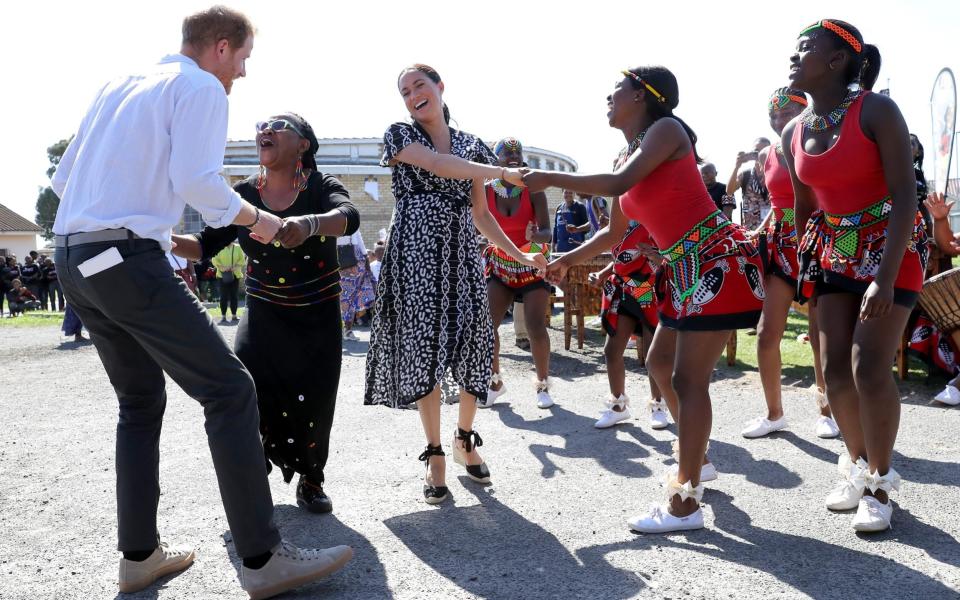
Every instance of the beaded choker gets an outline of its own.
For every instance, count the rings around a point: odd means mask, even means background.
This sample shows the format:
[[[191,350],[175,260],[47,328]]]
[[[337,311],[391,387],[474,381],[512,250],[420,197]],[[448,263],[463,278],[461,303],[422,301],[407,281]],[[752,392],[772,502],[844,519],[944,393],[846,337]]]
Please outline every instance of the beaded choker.
[[[621,151],[615,163],[615,169],[616,169],[623,165],[629,158],[639,147],[643,139],[648,128],[642,131],[623,149]]]
[[[490,184],[496,195],[502,198],[517,198],[521,196],[522,192],[522,188],[517,186],[513,186],[509,188],[506,187],[501,179],[495,179]]]
[[[862,90],[851,90],[840,104],[828,113],[826,115],[820,116],[815,113],[812,106],[809,106],[801,113],[800,120],[806,128],[812,131],[824,131],[838,126],[842,121],[852,103],[862,94]]]

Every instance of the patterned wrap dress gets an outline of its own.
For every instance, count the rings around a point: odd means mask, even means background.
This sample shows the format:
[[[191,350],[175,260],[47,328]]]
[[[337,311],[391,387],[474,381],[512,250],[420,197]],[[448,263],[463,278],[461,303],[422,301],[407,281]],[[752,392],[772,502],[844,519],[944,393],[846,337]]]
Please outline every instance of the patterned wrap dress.
[[[494,337],[487,296],[484,269],[471,209],[471,180],[444,179],[416,166],[400,162],[389,164],[408,144],[419,143],[433,151],[434,145],[424,130],[415,124],[395,123],[386,130],[381,166],[392,166],[392,191],[397,203],[389,229],[377,290],[366,369],[365,404],[383,404],[399,409],[427,395],[448,376],[468,393],[485,400],[491,374]],[[498,159],[478,137],[452,128],[450,154],[470,161],[495,165]]]

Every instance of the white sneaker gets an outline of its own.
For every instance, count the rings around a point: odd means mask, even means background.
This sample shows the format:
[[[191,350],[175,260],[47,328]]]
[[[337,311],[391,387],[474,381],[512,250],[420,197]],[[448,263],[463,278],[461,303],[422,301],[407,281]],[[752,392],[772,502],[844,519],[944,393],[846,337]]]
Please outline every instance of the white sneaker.
[[[669,421],[667,414],[666,406],[663,400],[656,400],[649,403],[651,412],[650,417],[650,427],[655,430],[659,430],[668,427]]]
[[[944,389],[934,397],[934,400],[943,404],[954,406],[960,405],[960,390],[952,385],[948,384]]]
[[[849,510],[857,507],[860,500],[863,495],[864,480],[867,470],[867,464],[860,458],[855,465],[845,453],[839,457],[837,469],[842,478],[825,498],[825,505],[829,510],[838,511]]]
[[[537,393],[536,395],[537,399],[536,403],[538,408],[545,409],[552,407],[555,404],[549,393],[549,386],[548,379],[541,381],[537,381],[536,386]]]
[[[879,532],[890,528],[893,508],[892,504],[889,500],[885,505],[872,496],[864,496],[859,500],[857,512],[852,521],[852,525],[855,530],[861,532]]]
[[[787,422],[785,417],[772,421],[763,417],[759,417],[747,423],[746,428],[740,433],[744,438],[752,439],[762,437],[783,429],[787,428]]]
[[[477,404],[479,408],[489,408],[493,406],[497,398],[504,395],[507,391],[507,387],[500,377],[499,373],[494,373],[491,378],[490,384],[488,387],[487,397],[485,401],[477,400]],[[491,386],[499,382],[501,385],[499,390],[494,390]]]
[[[353,557],[353,550],[348,546],[340,546],[324,549],[301,549],[283,540],[273,551],[273,556],[261,569],[250,569],[242,566],[241,573],[242,587],[249,595],[252,600],[258,600],[271,597],[291,589],[325,577],[342,568]]]
[[[712,481],[718,479],[718,471],[712,463],[709,462],[701,466],[700,481],[702,483]],[[679,464],[670,465],[669,472],[671,476],[676,477],[679,471]]]
[[[816,422],[815,431],[817,436],[821,438],[828,439],[836,438],[840,435],[840,431],[834,419],[833,418],[821,415]]]
[[[612,397],[605,404],[607,408],[602,413],[600,417],[593,426],[596,428],[608,428],[624,421],[631,419],[632,415],[629,408],[629,399],[625,394],[621,394],[617,399]],[[619,406],[619,410],[615,409]]]
[[[684,517],[678,517],[669,513],[668,504],[652,505],[648,512],[631,518],[628,523],[631,530],[641,533],[664,533],[679,531],[700,529],[704,527],[703,510],[699,508],[694,512]]]
[[[625,349],[636,349],[637,345],[637,340],[636,336],[631,336],[628,341],[627,346],[626,344]]]
[[[587,328],[588,327],[598,327],[602,325],[602,321],[601,317],[597,316],[586,323]]]
[[[121,558],[119,565],[119,592],[124,593],[133,593],[148,587],[158,579],[164,576],[187,568],[193,563],[195,556],[194,550],[187,547],[170,547],[165,543],[161,543],[148,558],[143,561],[134,561]]]

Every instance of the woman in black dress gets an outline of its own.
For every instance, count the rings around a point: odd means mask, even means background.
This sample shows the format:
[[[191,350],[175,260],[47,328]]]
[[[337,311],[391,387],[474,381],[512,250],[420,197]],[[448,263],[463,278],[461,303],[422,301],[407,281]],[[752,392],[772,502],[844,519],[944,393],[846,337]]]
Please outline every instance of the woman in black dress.
[[[395,123],[385,132],[382,165],[392,167],[392,190],[397,201],[381,269],[368,357],[365,403],[404,407],[416,401],[428,443],[420,459],[429,465],[423,492],[426,502],[434,505],[449,497],[445,481],[445,461],[440,438],[440,383],[449,371],[460,388],[459,418],[453,444],[455,462],[465,465],[469,478],[481,483],[490,482],[490,473],[475,449],[483,443],[473,427],[477,399],[485,400],[490,379],[494,338],[476,229],[517,261],[543,269],[547,264],[542,254],[524,254],[508,239],[487,208],[483,179],[502,178],[515,185],[522,184],[517,170],[497,167],[497,157],[478,137],[449,127],[449,112],[442,99],[444,85],[436,71],[425,65],[415,65],[402,71],[397,84],[413,123]]]
[[[319,145],[310,125],[299,115],[285,112],[257,125],[256,139],[261,166],[260,174],[235,185],[236,192],[260,210],[269,212],[285,219],[274,243],[264,245],[252,239],[248,229],[234,226],[219,229],[207,228],[197,236],[174,236],[177,255],[196,260],[210,257],[236,239],[249,258],[246,279],[247,306],[239,325],[235,342],[235,352],[253,376],[257,388],[261,432],[267,459],[280,468],[287,483],[299,472],[300,476],[296,493],[298,504],[312,512],[330,512],[333,504],[322,488],[340,373],[342,332],[339,299],[340,288],[336,246],[337,236],[352,234],[359,226],[359,215],[343,185],[334,177],[317,172],[314,155]]]

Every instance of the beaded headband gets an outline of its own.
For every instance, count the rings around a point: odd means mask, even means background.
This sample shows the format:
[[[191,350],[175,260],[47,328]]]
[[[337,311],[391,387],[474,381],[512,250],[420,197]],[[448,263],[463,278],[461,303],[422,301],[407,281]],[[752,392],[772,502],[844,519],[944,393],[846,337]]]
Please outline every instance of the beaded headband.
[[[851,33],[839,25],[829,20],[824,19],[807,27],[801,31],[799,35],[803,35],[817,28],[824,28],[834,33],[850,45],[854,50],[858,54],[862,52],[862,43]]]
[[[806,107],[808,103],[805,97],[792,94],[784,94],[777,91],[770,99],[768,105],[768,112],[771,112],[785,108],[791,101],[802,106]]]
[[[494,148],[494,154],[499,155],[502,150],[505,150],[518,152],[522,152],[522,144],[515,138],[504,138],[497,142]]]
[[[657,98],[660,103],[666,103],[667,99],[662,95],[646,81],[638,75],[628,70],[623,70],[622,74],[632,79],[644,87]]]

